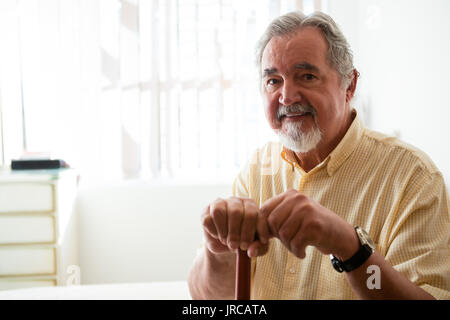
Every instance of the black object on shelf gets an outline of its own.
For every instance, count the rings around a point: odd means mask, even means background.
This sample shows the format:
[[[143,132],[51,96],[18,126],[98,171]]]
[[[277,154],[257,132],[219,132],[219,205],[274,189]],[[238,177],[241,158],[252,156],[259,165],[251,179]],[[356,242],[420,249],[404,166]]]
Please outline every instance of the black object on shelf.
[[[11,160],[11,170],[29,170],[46,169],[50,169],[69,168],[69,166],[64,160],[56,159],[23,159],[19,160]]]

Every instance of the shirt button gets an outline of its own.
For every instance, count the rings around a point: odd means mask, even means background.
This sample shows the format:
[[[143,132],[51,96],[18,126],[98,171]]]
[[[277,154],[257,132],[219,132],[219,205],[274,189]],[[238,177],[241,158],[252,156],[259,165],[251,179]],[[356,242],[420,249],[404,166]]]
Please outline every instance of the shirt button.
[[[289,271],[292,275],[293,274],[295,273],[295,269],[294,268],[290,268]]]

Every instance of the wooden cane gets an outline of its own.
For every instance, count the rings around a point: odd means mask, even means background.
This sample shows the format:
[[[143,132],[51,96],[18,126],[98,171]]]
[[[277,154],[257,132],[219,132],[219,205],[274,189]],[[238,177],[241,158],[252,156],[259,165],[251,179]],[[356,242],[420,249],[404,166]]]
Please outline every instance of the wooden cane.
[[[248,256],[246,250],[237,249],[236,258],[236,270],[235,293],[235,300],[250,300],[250,292],[251,260]]]

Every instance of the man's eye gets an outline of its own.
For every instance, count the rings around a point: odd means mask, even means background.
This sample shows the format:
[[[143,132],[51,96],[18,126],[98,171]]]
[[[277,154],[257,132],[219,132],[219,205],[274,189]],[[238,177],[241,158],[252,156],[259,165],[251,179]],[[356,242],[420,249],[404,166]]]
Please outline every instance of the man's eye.
[[[279,80],[277,79],[270,79],[268,80],[267,81],[267,85],[272,86],[277,84],[278,82],[279,84]]]
[[[318,78],[314,75],[312,74],[305,74],[301,77],[304,79],[308,81],[310,81]]]

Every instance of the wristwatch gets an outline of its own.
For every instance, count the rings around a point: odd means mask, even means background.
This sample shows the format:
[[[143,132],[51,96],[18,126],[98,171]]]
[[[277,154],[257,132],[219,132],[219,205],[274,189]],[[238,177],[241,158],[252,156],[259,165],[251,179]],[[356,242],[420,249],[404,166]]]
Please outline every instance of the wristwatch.
[[[371,255],[374,251],[375,247],[374,243],[370,237],[367,232],[358,226],[356,226],[355,229],[357,235],[360,243],[360,247],[356,253],[352,257],[345,261],[341,261],[333,255],[330,255],[331,262],[335,270],[341,273],[344,271],[349,272],[356,269],[362,265]]]

